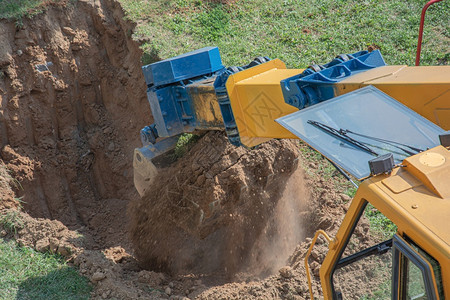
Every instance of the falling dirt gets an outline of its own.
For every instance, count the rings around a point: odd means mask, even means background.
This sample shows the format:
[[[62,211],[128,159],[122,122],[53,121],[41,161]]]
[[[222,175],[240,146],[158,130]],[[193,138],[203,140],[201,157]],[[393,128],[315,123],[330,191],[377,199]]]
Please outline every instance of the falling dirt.
[[[297,168],[287,181],[282,196],[278,201],[264,229],[260,234],[259,238],[251,250],[250,267],[247,271],[249,273],[265,275],[265,276],[274,274],[282,267],[286,265],[286,260],[293,252],[296,247],[305,237],[304,229],[306,225],[304,216],[307,212],[310,198],[309,191],[305,185],[305,176],[302,168]]]
[[[231,275],[257,265],[262,273],[266,273],[267,251],[260,252],[269,241],[263,239],[282,238],[278,235],[279,229],[278,218],[280,211],[289,209],[279,204],[286,182],[297,167],[298,148],[292,142],[275,140],[264,144],[253,150],[233,146],[228,142],[225,134],[221,132],[210,132],[205,135],[186,155],[171,166],[159,171],[158,178],[144,197],[134,204],[130,212],[133,217],[131,233],[137,258],[146,268],[178,274],[193,272],[199,274],[219,273]],[[292,226],[301,226],[296,217]],[[292,199],[300,200],[307,195],[304,194]],[[290,238],[295,239],[298,235],[293,234]],[[292,231],[300,231],[299,227]]]
[[[324,229],[331,235],[335,234],[348,205],[349,197],[337,191],[329,179],[304,173],[304,169],[319,170],[319,165],[309,165],[299,151],[297,142],[274,140],[252,150],[232,146],[221,132],[207,132],[182,158],[159,170],[159,177],[141,200],[132,184],[132,152],[139,144],[139,129],[153,121],[146,98],[146,86],[140,67],[141,50],[131,38],[134,25],[124,20],[124,12],[118,3],[112,0],[78,0],[50,6],[46,12],[26,20],[18,28],[14,22],[0,20],[0,220],[9,220],[0,229],[1,238],[14,238],[22,245],[44,252],[58,253],[79,268],[80,274],[88,277],[94,286],[91,299],[181,299],[185,297],[201,299],[304,299],[309,297],[303,259],[313,233],[318,229]],[[314,276],[313,291],[319,296],[318,270],[327,248],[325,243],[319,244],[313,252],[310,264]],[[366,243],[365,235],[361,232],[360,243]]]

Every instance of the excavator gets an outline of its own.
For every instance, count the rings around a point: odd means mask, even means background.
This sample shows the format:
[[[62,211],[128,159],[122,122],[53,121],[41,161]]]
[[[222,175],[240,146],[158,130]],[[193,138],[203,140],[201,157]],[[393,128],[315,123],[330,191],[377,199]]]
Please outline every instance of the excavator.
[[[304,260],[312,299],[313,295],[308,259],[320,235],[328,242],[328,251],[320,266],[319,275],[324,299],[352,299],[351,291],[343,291],[338,283],[339,271],[349,270],[361,260],[388,254],[389,275],[384,282],[390,291],[390,299],[450,299],[450,66],[417,66],[397,65],[386,65],[379,49],[339,55],[326,64],[312,65],[305,69],[288,69],[281,60],[258,57],[245,66],[223,67],[218,47],[207,47],[142,67],[148,89],[147,94],[155,123],[143,128],[140,133],[143,146],[134,151],[134,183],[141,196],[159,174],[152,160],[173,149],[181,134],[209,130],[224,130],[233,145],[251,148],[272,139],[300,139],[319,152],[348,177],[359,180],[357,191],[335,236],[331,237],[322,230],[316,232]],[[352,248],[352,238],[357,233],[360,220],[368,208],[377,210],[396,226],[396,232],[392,237],[377,244],[356,250]]]

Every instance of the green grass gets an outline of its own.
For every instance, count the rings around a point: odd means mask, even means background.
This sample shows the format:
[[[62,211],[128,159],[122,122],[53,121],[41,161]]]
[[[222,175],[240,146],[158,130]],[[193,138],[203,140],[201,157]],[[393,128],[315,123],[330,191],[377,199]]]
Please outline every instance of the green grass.
[[[191,134],[189,133],[185,133],[180,136],[174,149],[174,153],[175,159],[181,158],[195,143],[199,139],[198,135]]]
[[[397,230],[397,226],[373,206],[369,203],[365,210],[365,215],[368,219],[370,224],[370,229],[372,233],[380,235],[384,240],[391,238],[395,234]]]
[[[31,17],[44,11],[46,6],[51,3],[55,3],[65,1],[63,0],[0,0],[0,19],[4,18],[5,19],[19,20],[24,17]]]
[[[26,247],[20,247],[13,241],[6,241],[0,238],[0,299],[84,299],[88,299],[92,288],[87,279],[79,275],[76,269],[68,266],[60,257],[46,253],[40,253]]]
[[[0,215],[0,228],[2,228],[11,234],[16,234],[18,230],[22,229],[23,227],[23,222],[21,218],[20,219],[20,214],[18,210],[10,209]]]
[[[289,0],[267,1],[262,0],[238,1],[222,4],[211,1],[191,0],[120,0],[127,13],[127,18],[139,23],[134,37],[144,42],[143,47],[146,52],[162,59],[207,46],[218,45],[225,65],[244,65],[256,56],[266,55],[272,58],[280,58],[291,68],[305,67],[313,63],[324,63],[341,53],[350,53],[366,49],[370,45],[374,44],[380,47],[388,64],[414,64],[421,9],[427,1],[379,0],[354,1],[334,0],[307,1],[301,0]],[[450,23],[445,21],[450,11],[450,3],[443,1],[430,7],[427,13],[422,58],[422,64],[449,63]]]

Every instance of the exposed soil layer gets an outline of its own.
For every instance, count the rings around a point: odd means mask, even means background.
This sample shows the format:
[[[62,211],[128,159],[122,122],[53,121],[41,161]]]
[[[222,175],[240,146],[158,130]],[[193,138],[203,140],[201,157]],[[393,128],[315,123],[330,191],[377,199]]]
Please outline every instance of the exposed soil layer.
[[[13,178],[9,173],[3,162],[0,161],[0,208],[16,208],[18,204],[15,193],[12,189],[12,187],[16,184]]]
[[[210,132],[205,135],[185,156],[169,167],[159,171],[158,177],[149,189],[146,195],[132,206],[130,212],[132,216],[132,238],[138,260],[148,269],[176,273],[190,273],[205,274],[218,273],[232,275],[253,266],[259,266],[261,272],[267,273],[266,264],[260,251],[266,247],[255,247],[263,233],[267,240],[280,235],[274,225],[278,218],[276,209],[289,177],[297,168],[298,149],[293,142],[274,140],[264,144],[253,150],[232,146],[223,132]],[[284,236],[293,238],[299,235],[294,232],[288,232],[285,227]],[[298,201],[307,197],[300,195],[294,199]],[[282,219],[288,208],[278,214]],[[297,239],[290,250],[298,243]]]
[[[145,95],[146,86],[140,67],[141,52],[136,43],[131,40],[132,25],[123,20],[124,15],[120,5],[113,1],[101,1],[78,1],[51,7],[47,12],[30,19],[23,19],[23,26],[17,28],[13,22],[0,21],[0,100],[0,117],[1,157],[22,188],[16,190],[18,197],[22,197],[25,209],[34,217],[57,219],[70,228],[93,236],[95,247],[101,248],[127,244],[125,230],[117,219],[124,219],[127,202],[137,195],[132,183],[132,149],[139,144],[139,128],[152,121]]]

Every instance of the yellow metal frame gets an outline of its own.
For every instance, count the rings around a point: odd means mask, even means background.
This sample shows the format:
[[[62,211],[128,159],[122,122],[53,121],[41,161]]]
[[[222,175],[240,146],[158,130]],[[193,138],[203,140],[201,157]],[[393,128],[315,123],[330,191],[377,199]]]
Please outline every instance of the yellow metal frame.
[[[281,88],[280,81],[301,73],[304,69],[287,69],[284,63],[279,58],[231,75],[227,80],[226,87],[242,144],[248,147],[252,147],[274,138],[298,139],[298,138],[273,120],[286,115],[295,112],[296,108],[285,103]],[[368,85],[373,85],[384,92],[444,129],[450,130],[450,66],[409,67],[405,65],[398,66],[384,66],[356,74],[335,84],[335,92],[336,96],[344,94]]]
[[[369,202],[396,225],[400,236],[406,235],[425,251],[437,260],[440,264],[445,298],[450,299],[450,243],[449,219],[450,215],[450,196],[447,192],[450,175],[450,151],[441,146],[429,150],[410,157],[402,163],[408,166],[394,169],[390,175],[383,175],[372,177],[364,181],[360,186],[336,235],[334,248],[330,249],[320,268],[320,276],[325,299],[332,299],[331,281],[331,273],[347,240],[352,233],[352,229],[358,220],[358,215],[365,203]]]
[[[329,244],[329,248],[332,249],[335,247],[335,241],[331,238],[328,235],[324,230],[317,230],[311,242],[311,244],[305,256],[304,262],[305,266],[308,283],[309,290],[310,294],[310,300],[314,300],[314,297],[312,289],[312,282],[308,261],[309,258],[313,248],[319,236],[320,235],[325,236],[324,237],[327,241]]]
[[[280,84],[280,81],[287,78],[301,73],[303,69],[287,69],[284,63],[280,59],[275,59],[265,63],[231,75],[226,82],[226,86],[232,109],[238,129],[242,144],[248,147],[252,147],[274,138],[298,139],[296,136],[274,121],[275,119],[297,111],[296,108],[285,103]]]
[[[368,85],[372,85],[384,92],[393,98],[407,106],[419,114],[446,130],[450,130],[450,66],[432,66],[410,67],[403,64],[398,66],[385,66],[362,72],[336,83],[336,94],[341,95]]]
[[[287,69],[284,63],[279,58],[231,75],[226,82],[226,87],[242,144],[248,147],[253,147],[274,138],[298,139],[297,137],[277,123],[274,120],[298,110],[294,107],[287,104],[286,105],[279,81],[301,73],[304,69]],[[384,92],[444,129],[450,130],[450,66],[409,67],[405,65],[398,66],[384,66],[356,74],[335,84],[335,96],[341,95],[368,85],[373,85]]]

